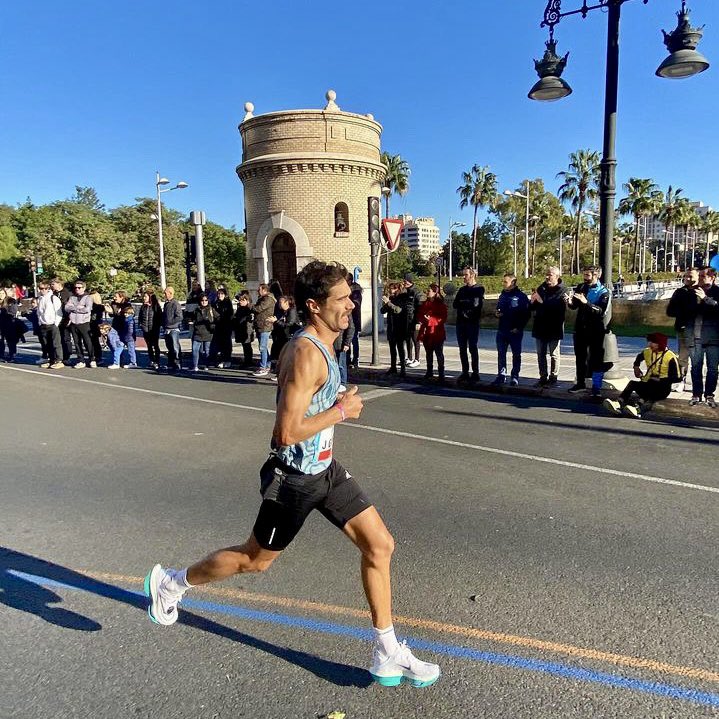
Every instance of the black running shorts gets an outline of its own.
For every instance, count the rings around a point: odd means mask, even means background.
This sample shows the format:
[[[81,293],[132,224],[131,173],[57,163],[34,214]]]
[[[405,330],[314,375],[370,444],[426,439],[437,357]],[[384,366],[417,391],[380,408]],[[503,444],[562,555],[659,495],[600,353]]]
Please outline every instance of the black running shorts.
[[[335,459],[327,469],[317,475],[307,475],[294,472],[272,455],[260,470],[261,492],[263,499],[253,530],[254,535],[260,546],[268,550],[279,551],[287,547],[298,533],[311,511],[316,509],[340,529],[351,519],[372,504],[352,476]]]

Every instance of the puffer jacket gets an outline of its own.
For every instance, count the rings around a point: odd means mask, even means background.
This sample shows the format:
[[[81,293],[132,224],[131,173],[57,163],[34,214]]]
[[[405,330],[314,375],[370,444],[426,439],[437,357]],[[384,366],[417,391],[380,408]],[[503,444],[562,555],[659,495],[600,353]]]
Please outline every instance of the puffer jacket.
[[[253,307],[254,317],[254,328],[257,333],[268,332],[272,331],[273,322],[268,319],[273,316],[275,308],[276,298],[270,293],[259,298]]]

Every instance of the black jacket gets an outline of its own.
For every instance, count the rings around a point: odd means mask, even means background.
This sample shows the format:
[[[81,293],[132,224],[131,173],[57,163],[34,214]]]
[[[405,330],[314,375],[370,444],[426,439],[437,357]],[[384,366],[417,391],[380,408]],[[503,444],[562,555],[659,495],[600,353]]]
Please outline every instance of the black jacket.
[[[210,306],[205,307],[198,307],[194,312],[192,316],[193,322],[193,328],[192,339],[196,341],[211,341],[213,336],[217,319],[217,312]]]
[[[380,313],[386,315],[386,333],[388,341],[404,338],[406,335],[406,321],[400,318],[403,311],[403,307],[392,301],[396,298],[390,298],[389,302],[383,304],[380,308]]]
[[[234,319],[234,323],[235,341],[244,344],[251,343],[255,340],[253,323],[254,319],[253,308],[249,305],[245,306],[238,304]]]
[[[163,313],[162,326],[167,330],[174,329],[178,329],[182,323],[183,317],[180,303],[174,298],[166,301],[163,308]]]
[[[223,300],[216,300],[212,305],[217,317],[215,332],[222,334],[229,335],[231,331],[234,310],[233,309],[232,302],[228,297]]]
[[[683,286],[674,291],[666,309],[666,314],[670,317],[675,317],[674,327],[676,331],[680,331],[687,327],[693,327],[695,320],[699,311],[700,302],[693,288]]]
[[[545,281],[536,290],[538,295],[542,298],[542,302],[532,302],[530,308],[534,315],[534,322],[531,336],[544,341],[552,341],[564,339],[564,326],[566,314],[566,290],[561,281],[555,287],[549,287]]]
[[[423,303],[425,298],[423,294],[419,291],[414,284],[408,288],[406,288],[399,294],[395,298],[395,303],[403,306],[404,314],[403,316],[409,330],[413,331],[418,308]]]
[[[600,283],[593,285],[582,283],[575,288],[574,292],[583,294],[588,300],[586,304],[572,298],[569,303],[569,307],[578,311],[575,322],[574,333],[579,335],[596,336],[605,335],[609,317],[608,312],[610,300],[610,295],[607,289]]]
[[[480,321],[485,291],[483,286],[475,284],[476,285],[464,285],[460,287],[455,296],[453,303],[453,308],[457,311],[456,320],[457,324],[479,324]]]
[[[162,311],[159,304],[141,305],[139,313],[138,323],[144,335],[148,335],[159,334],[162,323]]]

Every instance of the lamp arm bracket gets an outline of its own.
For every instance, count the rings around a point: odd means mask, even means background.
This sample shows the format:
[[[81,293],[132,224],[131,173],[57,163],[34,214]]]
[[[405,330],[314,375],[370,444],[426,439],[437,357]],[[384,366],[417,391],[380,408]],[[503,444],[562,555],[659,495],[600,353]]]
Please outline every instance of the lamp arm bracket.
[[[582,7],[577,9],[564,12],[561,11],[561,0],[548,0],[544,13],[544,19],[539,27],[549,27],[550,31],[550,38],[553,39],[554,27],[560,22],[561,18],[573,15],[581,14],[584,19],[590,11],[597,9],[604,9],[613,3],[622,4],[629,0],[598,0],[597,4],[592,5],[588,5],[586,0],[582,0]],[[647,4],[650,0],[642,0],[643,4]]]

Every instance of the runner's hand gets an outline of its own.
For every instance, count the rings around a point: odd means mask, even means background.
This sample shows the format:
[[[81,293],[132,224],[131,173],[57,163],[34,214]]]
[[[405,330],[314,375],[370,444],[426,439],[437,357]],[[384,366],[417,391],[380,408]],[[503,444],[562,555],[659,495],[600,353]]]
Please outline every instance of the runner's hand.
[[[354,384],[342,395],[338,395],[338,400],[341,401],[345,414],[348,419],[355,419],[359,418],[363,407],[363,403],[362,399],[358,393],[358,387]]]

